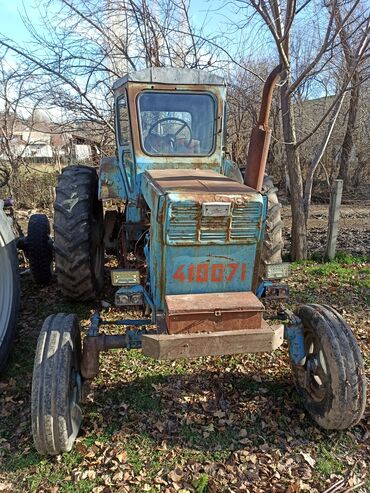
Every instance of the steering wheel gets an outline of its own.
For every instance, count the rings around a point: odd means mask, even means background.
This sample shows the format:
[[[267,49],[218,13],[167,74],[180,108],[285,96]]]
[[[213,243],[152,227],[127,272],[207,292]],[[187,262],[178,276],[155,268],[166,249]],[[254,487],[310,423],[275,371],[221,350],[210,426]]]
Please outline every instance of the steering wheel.
[[[151,142],[150,137],[158,137],[164,140],[165,143],[169,145],[174,150],[178,134],[186,127],[189,132],[189,141],[184,145],[188,148],[193,139],[191,128],[187,122],[179,118],[175,117],[166,117],[156,121],[150,128],[147,135],[145,139],[146,143],[148,142],[150,147],[152,148],[154,152],[159,153],[162,151],[155,148]],[[168,134],[163,136],[153,132],[153,129],[161,123],[166,121],[173,121],[178,122],[183,124],[178,131],[173,134]]]

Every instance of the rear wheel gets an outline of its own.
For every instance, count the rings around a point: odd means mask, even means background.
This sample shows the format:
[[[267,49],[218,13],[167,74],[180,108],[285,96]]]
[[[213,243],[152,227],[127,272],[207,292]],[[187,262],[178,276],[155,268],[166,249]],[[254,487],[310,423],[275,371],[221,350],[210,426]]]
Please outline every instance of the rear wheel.
[[[104,278],[103,205],[98,199],[98,177],[94,168],[83,166],[72,166],[64,169],[60,177],[56,191],[54,228],[55,236],[54,242],[56,270],[59,285],[64,295],[71,299],[84,301],[95,298],[103,286]]]
[[[29,262],[31,274],[34,280],[37,284],[44,285],[48,284],[52,277],[52,268],[53,252],[52,241],[50,237],[50,224],[46,214],[32,214],[28,223],[28,229],[26,241],[26,251]]]
[[[283,225],[281,218],[281,206],[277,194],[278,189],[274,185],[272,179],[266,175],[264,179],[263,187],[263,191],[268,200],[268,205],[266,218],[264,239],[261,254],[259,275],[261,279],[266,279],[266,264],[280,264],[282,261],[282,252],[284,244],[282,235]]]
[[[346,429],[357,424],[360,420],[364,412],[366,401],[366,381],[363,361],[355,338],[350,328],[339,314],[331,307],[311,304],[302,306],[298,309],[297,314],[301,320],[304,328],[305,359],[298,365],[292,363],[293,374],[297,390],[303,399],[305,407],[314,420],[322,427],[326,429]]]
[[[0,202],[0,283],[0,371],[5,367],[12,345],[16,329],[16,325],[19,307],[20,293],[19,270],[16,243],[9,220],[3,210],[2,200]]]
[[[71,450],[78,433],[81,421],[81,410],[79,404],[81,397],[81,381],[80,372],[81,344],[79,323],[75,315],[62,313],[49,316],[44,323],[38,339],[35,358],[32,383],[31,404],[31,412],[32,430],[35,446],[39,453],[45,455],[56,455]]]

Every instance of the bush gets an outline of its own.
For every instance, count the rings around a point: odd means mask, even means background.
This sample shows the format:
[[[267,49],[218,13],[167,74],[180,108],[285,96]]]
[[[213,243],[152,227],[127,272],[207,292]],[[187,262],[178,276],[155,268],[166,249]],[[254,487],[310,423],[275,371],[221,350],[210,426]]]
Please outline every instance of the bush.
[[[0,189],[0,198],[5,198],[11,195],[14,200],[16,208],[35,209],[47,209],[51,208],[54,201],[54,187],[56,186],[58,173],[52,167],[50,171],[28,170],[22,170],[16,175],[13,174],[7,187]],[[9,194],[9,188],[11,192]]]

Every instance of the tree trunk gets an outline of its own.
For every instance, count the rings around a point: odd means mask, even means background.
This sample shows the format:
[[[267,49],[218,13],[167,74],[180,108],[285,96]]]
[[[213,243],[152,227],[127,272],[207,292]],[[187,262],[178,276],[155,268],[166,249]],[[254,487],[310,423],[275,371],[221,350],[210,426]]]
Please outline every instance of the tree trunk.
[[[292,219],[291,242],[291,257],[292,261],[307,259],[307,234],[304,210],[303,193],[303,185],[302,174],[300,164],[299,153],[295,146],[296,141],[294,115],[291,105],[291,96],[288,91],[289,86],[288,81],[282,85],[280,94],[281,100],[283,129],[288,173],[289,175],[291,202]]]
[[[306,227],[309,217],[309,211],[311,202],[314,174],[318,165],[320,162],[326,150],[336,122],[346,95],[346,91],[344,91],[339,97],[334,107],[331,115],[327,123],[325,131],[320,143],[317,148],[311,160],[310,166],[307,171],[304,193],[304,206]]]
[[[360,87],[358,73],[355,73],[352,81],[353,86],[350,95],[348,118],[346,130],[341,149],[339,159],[339,170],[338,179],[343,179],[343,186],[344,190],[348,190],[350,188],[349,177],[349,168],[350,160],[354,145],[354,141],[353,136],[355,131],[360,95]]]

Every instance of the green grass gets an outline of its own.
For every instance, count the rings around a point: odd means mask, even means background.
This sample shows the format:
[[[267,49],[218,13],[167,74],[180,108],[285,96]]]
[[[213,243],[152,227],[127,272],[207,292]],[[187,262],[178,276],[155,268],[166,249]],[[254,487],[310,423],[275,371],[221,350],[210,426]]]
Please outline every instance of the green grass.
[[[193,485],[196,491],[196,493],[206,493],[209,480],[208,475],[206,474],[201,474],[197,479],[193,481]]]
[[[370,267],[365,266],[360,269],[355,269],[347,264],[341,264],[337,262],[330,262],[322,264],[318,264],[312,261],[306,261],[298,265],[304,266],[304,272],[308,277],[313,276],[313,278],[308,281],[317,288],[324,282],[326,283],[328,279],[335,280],[339,283],[352,283],[361,287],[370,287]]]
[[[330,477],[331,474],[340,474],[344,472],[346,468],[342,461],[334,455],[336,451],[335,448],[330,450],[323,445],[319,445],[316,463],[315,468],[317,472],[326,477]]]
[[[370,473],[365,481],[364,487],[366,491],[370,491]]]
[[[32,374],[35,350],[35,345],[29,343],[31,342],[23,338],[18,338],[14,346],[14,349],[11,353],[6,369],[0,376],[5,379],[16,376],[16,387],[19,391],[23,390],[28,383],[28,378],[31,373]]]
[[[90,493],[96,484],[96,482],[86,479],[79,481],[75,483],[65,482],[67,483],[61,483],[61,487],[60,492],[63,493]]]
[[[83,461],[83,456],[75,451],[63,454],[60,463],[55,461],[42,458],[34,449],[27,453],[13,453],[4,458],[3,469],[18,476],[23,478],[23,482],[27,483],[27,487],[21,490],[33,492],[39,491],[46,487],[58,486],[60,492],[86,493],[92,490],[93,484],[90,480],[82,480],[72,484],[64,479]],[[32,474],[28,474],[24,477],[24,472],[32,470]]]
[[[201,429],[195,425],[182,425],[179,430],[179,439],[187,446],[207,453],[222,452],[223,457],[227,457],[234,448],[237,440],[237,434],[234,429],[229,428],[222,430],[218,430],[213,426],[209,428],[205,427]]]
[[[333,261],[324,261],[323,259],[309,260],[291,263],[293,271],[298,270],[302,270],[303,267],[305,279],[304,286],[312,289],[318,289],[335,284],[345,286],[356,286],[366,291],[370,288],[370,266],[368,265],[370,261],[370,256],[353,256],[343,253],[339,253]],[[311,292],[311,299],[308,299],[309,302],[317,301],[317,293]]]
[[[52,312],[50,312],[50,308],[47,302],[42,303],[38,309],[38,313],[48,315],[51,313],[64,313],[69,314],[71,313],[76,314],[79,319],[89,319],[91,314],[91,304],[87,303],[75,302],[68,302],[62,299],[53,303]]]

